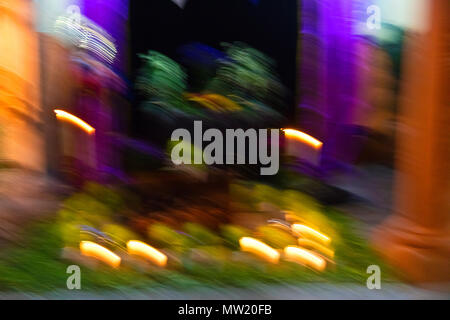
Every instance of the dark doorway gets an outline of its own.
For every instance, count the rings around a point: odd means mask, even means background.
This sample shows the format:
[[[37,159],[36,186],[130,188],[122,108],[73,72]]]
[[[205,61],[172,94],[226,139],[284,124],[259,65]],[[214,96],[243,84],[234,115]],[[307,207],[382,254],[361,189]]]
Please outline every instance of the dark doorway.
[[[183,10],[170,0],[131,1],[130,9],[131,59],[133,80],[141,62],[137,54],[154,50],[158,51],[178,61],[177,49],[182,45],[193,42],[199,42],[221,50],[221,42],[228,42],[241,41],[263,52],[276,61],[278,74],[287,91],[285,101],[287,110],[285,115],[288,119],[292,119],[295,101],[294,97],[296,76],[297,14],[297,0],[286,0],[282,1],[272,0],[188,0]],[[138,97],[134,103],[134,116],[137,116],[136,106],[140,104]],[[133,121],[135,130],[140,127]]]

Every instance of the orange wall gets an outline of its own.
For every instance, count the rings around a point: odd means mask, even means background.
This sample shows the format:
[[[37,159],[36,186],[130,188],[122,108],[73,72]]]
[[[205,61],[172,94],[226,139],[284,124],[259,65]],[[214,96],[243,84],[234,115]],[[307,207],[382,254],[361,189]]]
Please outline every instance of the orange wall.
[[[2,0],[0,4],[0,59],[0,158],[15,162],[27,168],[40,171],[44,169],[44,140],[41,133],[42,129],[40,101],[39,66],[39,47],[38,38],[33,25],[33,9],[31,0]]]

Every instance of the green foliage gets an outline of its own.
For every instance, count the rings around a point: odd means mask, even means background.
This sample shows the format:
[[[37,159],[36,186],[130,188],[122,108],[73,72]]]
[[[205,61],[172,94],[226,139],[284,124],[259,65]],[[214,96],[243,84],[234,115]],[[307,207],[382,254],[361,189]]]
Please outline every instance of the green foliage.
[[[247,207],[252,208],[256,210],[257,206],[257,200],[254,194],[253,190],[253,186],[247,185],[243,183],[233,183],[229,185],[229,189],[230,197],[233,201]]]
[[[184,112],[196,114],[194,110],[186,100],[183,95],[186,89],[186,74],[179,64],[168,57],[156,51],[149,51],[148,55],[140,55],[144,63],[137,81],[137,89],[148,99],[150,104],[146,104],[146,110],[162,115],[170,119],[172,114],[180,113],[180,116]]]
[[[122,197],[118,191],[108,187],[102,185],[97,183],[89,182],[84,186],[84,192],[103,204],[107,206],[112,210],[116,211],[116,212],[121,210],[126,206],[122,198]]]
[[[220,245],[197,246],[196,250],[205,256],[210,263],[203,263],[201,259],[197,261],[187,254],[192,242],[180,256],[183,260],[183,268],[179,270],[163,270],[149,274],[135,271],[124,266],[117,270],[106,267],[95,270],[82,267],[83,281],[83,290],[96,290],[128,288],[157,288],[163,286],[178,288],[191,288],[195,286],[219,286],[228,285],[240,287],[256,286],[260,283],[268,284],[275,283],[287,283],[298,284],[306,282],[354,282],[364,284],[367,277],[366,271],[367,265],[378,264],[383,268],[383,281],[393,281],[386,266],[373,254],[365,241],[354,232],[355,228],[354,221],[339,212],[332,210],[326,210],[326,214],[342,236],[340,241],[336,245],[336,269],[320,273],[283,260],[277,265],[269,264],[249,254],[237,251],[233,252]],[[1,252],[0,265],[0,290],[20,290],[30,292],[40,292],[66,288],[66,269],[71,263],[60,259],[63,244],[58,225],[54,220],[36,225],[28,231],[28,236],[20,246]],[[151,227],[148,232],[160,239],[160,243],[172,246],[177,244],[187,247],[186,239],[167,226],[159,224]],[[246,231],[236,226],[225,226],[222,233],[233,234],[236,239],[243,235],[248,235]]]
[[[62,244],[56,224],[52,221],[51,223],[41,223],[27,229],[27,237],[22,246],[2,252],[0,260],[0,289],[11,289],[16,288],[29,291],[54,289],[53,285],[59,281],[64,284],[66,279],[64,267],[57,260]],[[52,257],[52,259],[47,258]]]
[[[283,192],[282,197],[282,205],[283,209],[287,210],[291,210],[296,212],[300,214],[311,212],[316,212],[320,211],[320,204],[313,198],[305,194],[298,191],[292,190],[288,190]]]
[[[85,221],[87,224],[98,228],[102,224],[108,221],[112,218],[113,212],[109,207],[90,195],[83,193],[78,193],[69,198],[63,203],[62,208],[59,213],[60,218],[64,221],[76,223],[80,221]]]
[[[335,257],[337,265],[337,276],[341,277],[344,275],[352,281],[364,282],[367,277],[365,270],[369,265],[378,265],[383,269],[383,281],[394,281],[392,270],[380,259],[370,247],[368,242],[361,237],[357,232],[358,228],[357,222],[345,214],[336,210],[327,207],[324,212],[331,224],[335,228],[337,236],[333,240],[333,244],[335,248]]]
[[[258,202],[265,202],[269,203],[280,206],[280,201],[282,197],[283,192],[279,190],[264,184],[255,184],[253,191],[253,196],[256,200]]]
[[[221,243],[221,238],[217,236],[205,227],[202,226],[198,224],[192,223],[186,223],[183,228],[185,232],[201,243],[203,245],[216,245]]]
[[[187,75],[177,62],[162,54],[151,50],[145,55],[140,55],[143,62],[137,81],[137,89],[145,96],[146,100],[142,106],[143,110],[156,116],[162,121],[173,124],[179,118],[213,119],[220,122],[228,120],[221,115],[225,112],[238,115],[241,119],[250,123],[262,123],[259,121],[278,121],[282,118],[275,110],[280,106],[281,96],[284,90],[278,78],[274,74],[275,66],[272,60],[262,53],[242,43],[225,44],[228,57],[222,60],[216,75],[213,79],[200,79],[208,83],[204,91],[199,93],[192,93],[186,92],[187,84]]]
[[[170,248],[178,252],[182,252],[187,250],[192,242],[192,240],[187,236],[183,234],[177,232],[168,226],[164,224],[160,223],[156,223],[149,226],[148,231],[148,236],[151,241],[157,246],[165,247]]]
[[[114,216],[125,208],[125,204],[119,192],[110,188],[94,183],[89,183],[85,185],[84,191],[73,195],[64,201],[62,207],[58,213],[58,221],[57,226],[65,246],[78,247],[79,241],[84,240],[96,240],[93,236],[81,232],[83,226],[88,226],[98,229],[102,226],[107,229],[112,228],[112,233],[117,233],[121,236],[130,236],[132,233],[121,226],[113,224]]]
[[[178,63],[177,63],[168,57],[155,51],[149,51],[148,55],[140,55],[144,63],[137,81],[137,86],[140,91],[148,96],[165,102],[178,103],[182,95],[186,88],[186,75]]]
[[[61,222],[58,226],[62,241],[63,241],[64,245],[64,246],[71,247],[78,247],[81,240],[80,225],[77,224],[72,222]],[[87,240],[88,239],[83,239],[83,240]]]
[[[259,238],[269,245],[277,249],[282,249],[289,245],[297,245],[297,241],[295,237],[292,236],[290,232],[285,231],[277,227],[271,226],[262,226],[257,229],[257,234]]]
[[[245,99],[252,98],[259,101],[267,102],[268,98],[279,96],[282,90],[282,86],[280,82],[274,74],[275,66],[273,61],[261,52],[242,43],[237,42],[233,44],[225,44],[227,54],[229,59],[224,59],[221,64],[217,72],[217,76],[213,79],[208,89],[209,91],[224,94],[233,94]]]
[[[251,236],[252,232],[246,228],[234,225],[223,225],[225,226],[221,226],[221,234],[224,240],[225,244],[232,248],[237,249],[239,249],[239,239],[246,236]]]
[[[239,238],[246,236],[255,236],[277,249],[296,243],[296,239],[278,227],[264,226],[257,229],[255,233],[237,225],[223,225],[218,234],[201,225],[187,222],[183,227],[183,232],[179,232],[167,225],[158,223],[150,225],[148,229],[148,239],[144,240],[153,246],[167,250],[177,262],[177,266],[145,272],[135,270],[125,264],[117,270],[104,266],[96,270],[82,267],[83,289],[90,290],[130,288],[143,288],[165,286],[180,288],[189,288],[202,285],[215,286],[231,285],[236,286],[252,286],[263,283],[335,282],[354,282],[364,284],[367,277],[366,270],[368,265],[377,264],[383,268],[383,281],[392,281],[389,270],[374,254],[367,243],[357,232],[358,228],[356,222],[341,212],[321,206],[313,199],[299,192],[278,190],[264,185],[252,186],[234,185],[234,192],[240,195],[241,202],[250,199],[255,202],[265,199],[280,203],[284,209],[290,209],[300,218],[314,225],[332,238],[332,245],[335,250],[336,267],[319,273],[296,264],[282,260],[276,265],[270,264],[248,253],[239,251]],[[139,238],[133,231],[122,225],[115,223],[113,217],[114,207],[124,206],[121,195],[110,189],[92,184],[86,187],[86,192],[74,195],[66,200],[56,219],[35,225],[26,232],[26,236],[20,245],[0,252],[0,290],[19,290],[32,292],[65,289],[67,277],[66,268],[73,263],[61,259],[61,249],[67,246],[77,247],[80,240],[87,240],[89,236],[80,232],[80,225],[87,225],[99,228],[104,232],[124,241]]]
[[[115,241],[120,243],[123,245],[130,240],[139,240],[140,237],[134,232],[128,228],[122,225],[110,223],[105,225],[101,227],[101,231],[111,238]]]
[[[302,222],[308,225],[316,228],[330,236],[334,239],[338,236],[334,230],[333,224],[329,219],[322,211],[323,210],[319,203],[312,198],[305,194],[294,190],[288,190],[283,193],[282,202],[283,200],[282,208],[298,218],[298,222]]]

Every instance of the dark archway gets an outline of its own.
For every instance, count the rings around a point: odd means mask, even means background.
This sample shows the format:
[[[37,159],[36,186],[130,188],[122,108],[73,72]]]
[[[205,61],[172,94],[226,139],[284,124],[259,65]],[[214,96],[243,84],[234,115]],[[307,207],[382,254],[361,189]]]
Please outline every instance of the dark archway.
[[[133,80],[140,65],[139,53],[145,53],[149,50],[155,50],[167,55],[172,58],[177,59],[177,50],[181,45],[193,42],[200,42],[219,49],[222,42],[242,41],[272,57],[277,63],[277,71],[283,83],[287,88],[286,105],[288,110],[286,116],[291,120],[295,109],[296,56],[297,36],[297,0],[276,1],[270,0],[251,1],[247,0],[188,0],[184,9],[179,8],[176,4],[169,0],[154,0],[150,1],[131,1],[130,8],[131,60]],[[139,127],[136,106],[140,104],[138,97],[134,102],[133,115],[134,133],[139,135]]]

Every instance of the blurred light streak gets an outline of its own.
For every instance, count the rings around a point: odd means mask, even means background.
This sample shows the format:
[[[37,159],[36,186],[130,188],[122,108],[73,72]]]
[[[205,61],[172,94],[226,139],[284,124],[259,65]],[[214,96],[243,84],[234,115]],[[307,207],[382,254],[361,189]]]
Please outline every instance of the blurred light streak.
[[[78,47],[86,50],[92,52],[102,59],[111,64],[113,63],[118,52],[114,40],[107,32],[90,20],[81,15],[80,17],[80,21],[75,20],[71,17],[61,16],[55,21],[55,33],[58,34]]]
[[[165,267],[167,263],[167,256],[158,250],[150,246],[143,242],[135,240],[131,240],[126,243],[129,255],[135,255],[140,256],[149,260],[157,265],[161,267]]]
[[[249,237],[242,237],[239,241],[242,251],[249,252],[259,256],[269,262],[274,263],[279,263],[280,254],[279,252],[266,244],[256,239]]]
[[[318,251],[326,256],[330,258],[334,258],[334,254],[335,254],[333,250],[322,245],[312,240],[308,239],[299,238],[298,241],[298,245],[309,249],[314,249]]]
[[[108,249],[100,245],[93,242],[87,241],[82,241],[80,244],[80,250],[82,254],[86,256],[95,258],[109,265],[114,268],[118,268],[121,262],[121,258],[117,255]]]
[[[288,261],[296,262],[313,268],[319,271],[323,271],[326,266],[326,261],[312,252],[311,251],[294,246],[289,246],[284,249],[284,253],[285,257]]]
[[[85,131],[89,134],[91,134],[95,133],[95,129],[84,121],[77,117],[65,111],[61,110],[54,110],[55,113],[57,118],[61,120],[65,120],[70,122],[79,127]]]
[[[184,8],[186,5],[188,0],[172,0],[173,4],[174,3],[182,9],[184,9]]]
[[[286,221],[291,222],[296,222],[303,221],[303,219],[291,211],[285,211],[285,217]]]
[[[291,227],[289,223],[282,220],[276,219],[270,219],[269,221],[268,219],[269,226],[273,226],[289,232],[291,231]]]
[[[332,240],[327,236],[312,228],[302,224],[292,224],[292,229],[295,234],[300,234],[301,236],[312,237],[319,240],[325,244],[329,244]]]
[[[283,129],[281,130],[285,133],[286,137],[295,139],[315,148],[315,149],[319,149],[321,148],[323,144],[322,142],[307,134],[303,132],[293,129]]]
[[[221,95],[217,94],[187,94],[188,100],[196,102],[212,110],[217,111],[224,111],[226,110],[231,111],[235,111],[243,109],[237,104],[233,101]]]

